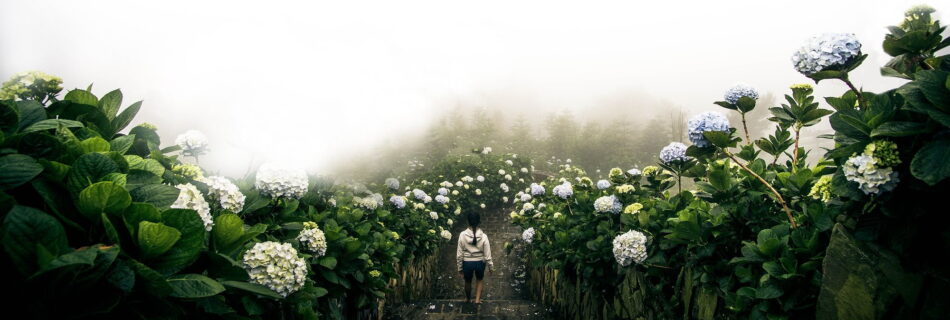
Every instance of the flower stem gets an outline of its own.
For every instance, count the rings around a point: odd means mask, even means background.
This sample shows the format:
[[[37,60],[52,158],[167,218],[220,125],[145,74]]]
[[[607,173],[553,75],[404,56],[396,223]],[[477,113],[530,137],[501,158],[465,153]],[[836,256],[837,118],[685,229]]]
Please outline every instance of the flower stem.
[[[763,184],[772,192],[776,199],[782,207],[786,214],[792,229],[797,228],[797,224],[793,216],[791,211],[786,202],[779,192],[769,183],[763,178],[750,169],[744,164],[737,159],[733,154],[724,149],[723,150],[724,154],[727,156],[740,166],[740,167],[753,176]]]
[[[750,139],[749,132],[747,125],[746,117],[745,112],[740,112],[742,120],[742,123],[746,139],[747,144],[751,145],[752,144],[752,140]]]
[[[793,163],[792,161],[793,167],[797,168],[798,160],[799,147],[800,135],[800,129],[801,129],[797,124],[795,127],[795,137],[793,155]]]
[[[852,91],[856,94],[858,100],[859,108],[863,110],[866,110],[867,106],[866,102],[865,102],[862,94],[847,77],[846,75],[845,77],[841,78],[842,81],[846,83],[846,84],[850,89]]]

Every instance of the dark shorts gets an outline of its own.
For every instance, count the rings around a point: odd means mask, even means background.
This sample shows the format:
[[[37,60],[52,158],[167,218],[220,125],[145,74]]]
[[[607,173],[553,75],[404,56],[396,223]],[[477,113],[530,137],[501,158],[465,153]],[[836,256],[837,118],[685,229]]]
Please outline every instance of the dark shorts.
[[[484,273],[486,265],[485,261],[463,261],[462,267],[462,271],[464,276],[465,281],[471,281],[474,275],[478,280],[482,280],[484,276]]]

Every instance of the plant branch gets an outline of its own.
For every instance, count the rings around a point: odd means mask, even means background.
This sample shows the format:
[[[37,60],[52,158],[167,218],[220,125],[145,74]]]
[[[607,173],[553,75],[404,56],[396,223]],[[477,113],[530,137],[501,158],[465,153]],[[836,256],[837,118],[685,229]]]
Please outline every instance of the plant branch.
[[[744,112],[740,112],[742,120],[742,123],[746,139],[747,144],[751,145],[752,144],[752,140],[750,139],[749,132],[747,125],[746,116]]]
[[[798,161],[799,146],[800,136],[800,132],[801,128],[797,125],[795,127],[795,137],[793,153],[793,167],[797,167]]]
[[[840,79],[851,89],[849,90],[853,91],[856,95],[858,100],[859,108],[863,110],[866,110],[867,106],[866,102],[865,102],[862,94],[847,77],[845,76],[846,77]]]
[[[793,216],[791,211],[786,202],[779,192],[769,183],[763,178],[750,169],[744,164],[737,159],[733,154],[724,149],[723,150],[724,154],[738,164],[740,167],[753,176],[763,184],[772,192],[776,199],[782,207],[786,214],[792,229],[797,228],[797,224]]]

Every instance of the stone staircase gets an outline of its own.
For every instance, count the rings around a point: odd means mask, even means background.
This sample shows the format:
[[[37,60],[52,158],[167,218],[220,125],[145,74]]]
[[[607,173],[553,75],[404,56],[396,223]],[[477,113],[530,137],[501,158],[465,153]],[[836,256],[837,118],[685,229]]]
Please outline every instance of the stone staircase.
[[[526,272],[521,247],[516,245],[508,254],[504,248],[506,242],[516,243],[521,237],[521,229],[511,224],[506,211],[494,211],[483,214],[481,229],[489,236],[495,269],[494,273],[490,275],[486,272],[481,305],[477,306],[464,301],[464,281],[457,272],[455,258],[458,233],[468,227],[463,215],[457,217],[452,240],[440,250],[438,270],[442,270],[433,282],[431,300],[418,301],[397,306],[388,310],[386,319],[548,319],[555,318],[539,304],[527,299],[525,283]]]

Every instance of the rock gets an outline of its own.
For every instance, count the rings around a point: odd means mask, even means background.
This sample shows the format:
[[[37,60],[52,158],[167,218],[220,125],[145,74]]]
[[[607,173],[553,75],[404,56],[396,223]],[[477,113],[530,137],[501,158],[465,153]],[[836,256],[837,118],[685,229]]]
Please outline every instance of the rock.
[[[840,224],[835,224],[823,264],[823,275],[816,315],[816,319],[870,319],[868,320],[907,318],[917,297],[921,283],[921,277],[904,272],[897,257],[892,254],[855,240],[849,232]]]

